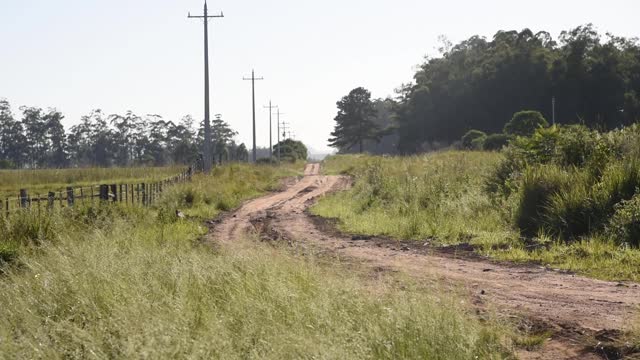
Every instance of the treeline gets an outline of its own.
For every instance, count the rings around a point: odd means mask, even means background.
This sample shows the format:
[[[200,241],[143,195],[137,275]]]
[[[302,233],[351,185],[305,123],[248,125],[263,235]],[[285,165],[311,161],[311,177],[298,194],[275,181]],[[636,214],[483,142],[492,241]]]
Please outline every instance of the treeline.
[[[398,151],[408,153],[428,150],[434,142],[449,144],[459,139],[469,130],[476,129],[488,133],[500,133],[513,114],[523,110],[539,111],[551,123],[553,119],[552,101],[555,97],[555,121],[561,124],[581,124],[601,130],[613,129],[640,121],[640,46],[637,39],[629,39],[608,34],[602,35],[591,24],[562,32],[556,40],[547,31],[534,32],[528,29],[520,31],[499,31],[489,40],[477,35],[455,45],[444,40],[440,56],[427,59],[415,74],[414,83],[402,86],[393,102],[393,112],[388,121],[399,136]],[[343,152],[354,147],[338,147]],[[369,137],[372,142],[381,138]]]
[[[99,167],[145,165],[161,166],[171,164],[192,164],[198,161],[204,135],[202,124],[196,127],[194,119],[190,116],[186,116],[177,123],[164,119],[158,115],[139,116],[130,111],[123,115],[117,114],[108,115],[97,109],[81,118],[81,122],[66,131],[62,124],[63,114],[55,109],[44,110],[36,107],[20,107],[21,118],[15,117],[8,101],[0,99],[0,168],[54,168],[95,166]],[[230,161],[248,161],[248,151],[244,144],[237,144],[233,139],[237,133],[224,121],[218,117],[212,121],[213,148],[212,152],[217,162]]]

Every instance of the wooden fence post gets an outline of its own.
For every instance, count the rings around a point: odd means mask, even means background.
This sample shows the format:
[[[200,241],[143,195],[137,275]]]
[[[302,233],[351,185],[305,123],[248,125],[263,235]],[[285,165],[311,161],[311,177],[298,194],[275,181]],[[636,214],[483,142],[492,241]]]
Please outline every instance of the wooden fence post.
[[[85,204],[85,199],[83,189],[81,186],[80,191],[80,198],[83,205]]]
[[[113,185],[110,185],[111,192],[113,195],[112,201],[115,202],[117,202],[118,201],[117,186],[116,184],[111,184]]]
[[[145,206],[147,205],[147,193],[146,184],[144,183],[141,184],[142,198],[142,205]]]
[[[55,193],[53,192],[49,192],[48,195],[48,200],[47,207],[49,211],[53,210],[54,206],[55,197]]]
[[[73,207],[75,202],[74,193],[73,187],[67,187],[66,191],[67,195],[67,201],[68,207]]]
[[[104,185],[100,185],[100,191],[99,196],[101,201],[108,201],[109,197],[109,189],[108,185],[106,185],[102,184]]]
[[[20,204],[21,208],[27,208],[29,204],[28,197],[28,191],[25,189],[20,189]]]
[[[38,216],[40,216],[41,212],[41,198],[40,194],[36,194],[37,204],[38,212]]]
[[[125,198],[125,204],[129,205],[128,204],[129,193],[128,188],[128,184],[124,184]]]
[[[6,198],[6,217],[9,218],[10,214],[10,202],[9,198]]]

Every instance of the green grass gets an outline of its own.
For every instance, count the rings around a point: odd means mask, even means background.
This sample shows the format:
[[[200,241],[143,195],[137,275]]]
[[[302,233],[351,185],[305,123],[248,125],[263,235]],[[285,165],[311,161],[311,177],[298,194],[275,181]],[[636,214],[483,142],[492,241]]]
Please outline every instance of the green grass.
[[[500,160],[502,155],[495,153],[473,152],[440,152],[421,156],[406,157],[336,156],[325,161],[325,171],[334,174],[342,173],[354,176],[355,182],[353,189],[328,196],[311,209],[314,214],[329,218],[337,218],[339,229],[348,233],[389,236],[400,239],[429,240],[435,245],[448,245],[460,243],[469,243],[477,246],[479,252],[497,259],[518,262],[535,262],[555,268],[563,269],[606,280],[625,280],[640,281],[640,250],[616,245],[615,241],[602,235],[592,235],[568,244],[558,238],[542,234],[531,242],[522,242],[518,228],[512,223],[518,209],[517,204],[492,200],[483,190],[486,177]],[[518,201],[517,195],[508,201]]]
[[[439,244],[451,244],[494,235],[498,233],[505,235],[510,234],[500,213],[496,212],[491,202],[482,192],[483,174],[501,159],[501,155],[494,153],[464,152],[448,152],[421,156],[403,157],[336,156],[327,161],[326,166],[329,173],[349,173],[354,175],[356,181],[352,190],[327,197],[311,210],[316,214],[340,219],[340,229],[348,232],[390,236],[398,238],[422,240],[434,238]]]
[[[117,205],[82,209],[65,209],[46,216],[46,224],[36,213],[21,223],[14,217],[1,228],[19,245],[18,258],[0,268],[0,357],[17,358],[220,358],[228,359],[371,358],[485,359],[510,357],[511,340],[502,324],[478,320],[461,301],[450,294],[443,295],[411,285],[401,288],[392,278],[387,282],[368,282],[339,265],[326,266],[312,257],[299,258],[284,249],[254,241],[243,241],[214,248],[200,241],[207,231],[200,220],[221,211],[221,201],[231,208],[244,200],[276,187],[281,176],[299,173],[301,167],[279,168],[242,165],[224,168],[172,189],[156,208],[125,208]],[[191,217],[181,220],[171,216],[174,206],[182,207]],[[191,193],[195,195],[188,203],[184,197]]]
[[[163,180],[174,176],[185,170],[184,166],[171,166],[167,167],[142,167],[120,168],[87,168],[65,169],[19,170],[0,170],[0,198],[19,198],[19,189],[28,189],[31,195],[41,194],[45,196],[48,191],[58,191],[63,190],[68,186],[80,187],[108,183],[130,183],[130,184]]]

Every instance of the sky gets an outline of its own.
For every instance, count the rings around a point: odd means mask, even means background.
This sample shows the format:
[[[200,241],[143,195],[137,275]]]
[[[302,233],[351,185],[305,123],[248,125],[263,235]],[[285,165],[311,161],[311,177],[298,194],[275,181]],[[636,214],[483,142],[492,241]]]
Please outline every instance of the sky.
[[[438,56],[438,36],[445,35],[453,44],[475,35],[490,37],[499,30],[546,30],[556,38],[560,32],[587,23],[593,23],[600,31],[628,37],[640,36],[638,21],[640,0],[563,0],[539,0],[532,2],[497,0],[478,1],[466,0],[433,1],[421,0],[331,0],[317,1],[293,0],[249,1],[209,0],[210,13],[224,12],[225,17],[211,21],[210,36],[212,114],[219,114],[239,132],[237,140],[251,146],[252,133],[251,82],[241,80],[253,70],[266,80],[256,82],[257,143],[260,147],[269,145],[269,111],[263,107],[271,101],[282,110],[281,120],[289,123],[296,138],[319,152],[329,151],[327,141],[333,128],[337,101],[352,89],[361,86],[370,90],[374,98],[393,96],[396,88],[411,81],[417,66],[428,56]],[[108,114],[131,110],[140,115],[159,114],[166,119],[177,120],[188,114],[203,119],[203,21],[187,18],[187,13],[202,13],[203,0],[0,0],[0,98],[8,98],[16,114],[19,106],[55,107],[65,115],[64,125],[72,126],[93,109],[101,109]]]

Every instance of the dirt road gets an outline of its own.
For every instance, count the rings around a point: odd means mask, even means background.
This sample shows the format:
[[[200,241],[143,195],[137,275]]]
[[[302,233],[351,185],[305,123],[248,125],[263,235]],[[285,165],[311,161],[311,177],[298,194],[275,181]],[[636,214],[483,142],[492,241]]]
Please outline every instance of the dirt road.
[[[214,230],[212,235],[215,241],[232,241],[248,231],[266,232],[274,236],[328,251],[341,257],[351,259],[366,267],[404,272],[420,280],[437,278],[454,286],[460,286],[468,291],[472,303],[479,308],[484,308],[488,305],[504,314],[527,317],[554,330],[555,335],[541,351],[519,353],[521,358],[599,358],[594,353],[598,339],[616,336],[621,330],[630,328],[635,319],[640,301],[640,289],[638,285],[601,281],[555,271],[537,266],[520,266],[497,263],[475,257],[469,258],[459,258],[431,249],[424,249],[419,246],[405,246],[374,238],[364,240],[326,230],[304,212],[316,198],[329,192],[346,188],[350,180],[339,176],[320,176],[318,164],[308,164],[305,170],[305,176],[282,192],[273,194],[248,202],[232,215],[225,218]]]

